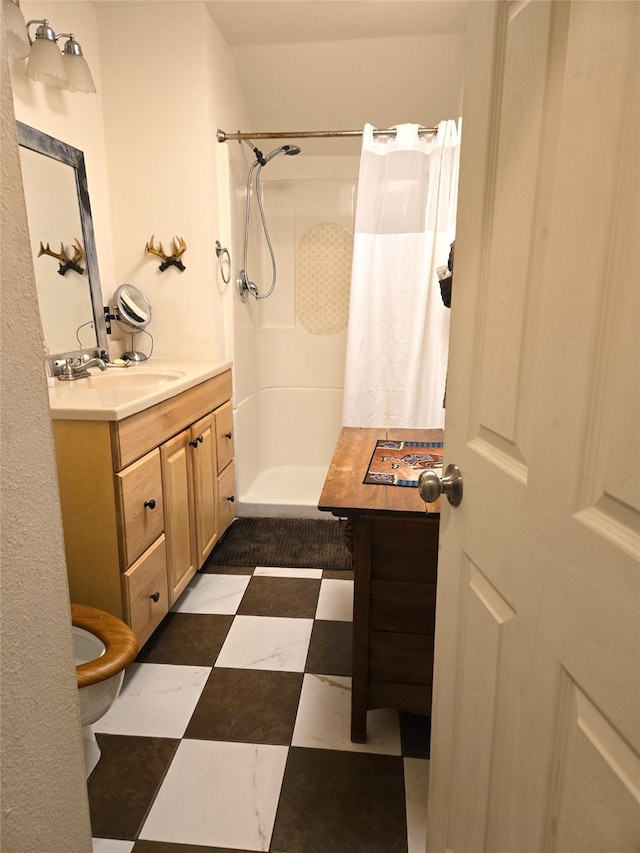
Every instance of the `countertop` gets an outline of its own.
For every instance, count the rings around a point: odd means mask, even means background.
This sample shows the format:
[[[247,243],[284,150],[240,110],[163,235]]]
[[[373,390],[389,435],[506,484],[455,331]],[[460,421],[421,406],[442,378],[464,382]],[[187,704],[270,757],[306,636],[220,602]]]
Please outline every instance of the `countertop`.
[[[177,360],[152,358],[145,362],[133,363],[127,368],[111,367],[103,372],[96,368],[90,369],[91,377],[67,382],[53,379],[53,387],[48,388],[51,417],[58,420],[82,420],[119,421],[172,397],[230,369],[233,362]]]
[[[378,484],[367,484],[363,483],[377,440],[382,439],[398,441],[443,441],[444,432],[440,429],[360,428],[342,427],[329,470],[318,503],[319,510],[329,512],[340,517],[360,515],[366,513],[395,513],[424,514],[426,508],[430,514],[440,514],[440,497],[434,504],[427,504],[421,499],[417,488]]]

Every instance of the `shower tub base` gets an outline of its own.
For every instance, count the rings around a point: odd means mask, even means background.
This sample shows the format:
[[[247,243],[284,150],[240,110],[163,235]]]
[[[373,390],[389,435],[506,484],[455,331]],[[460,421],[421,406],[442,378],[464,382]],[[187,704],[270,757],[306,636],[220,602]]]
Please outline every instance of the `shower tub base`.
[[[326,514],[319,511],[317,507],[318,501],[327,473],[327,467],[308,467],[281,466],[262,470],[252,483],[246,493],[239,495],[238,502],[238,516],[243,517],[326,518]]]

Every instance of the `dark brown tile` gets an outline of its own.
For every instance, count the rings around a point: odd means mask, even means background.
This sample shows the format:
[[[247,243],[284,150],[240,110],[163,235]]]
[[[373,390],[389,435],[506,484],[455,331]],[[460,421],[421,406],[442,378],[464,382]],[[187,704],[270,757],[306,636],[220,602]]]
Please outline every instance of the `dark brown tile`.
[[[353,581],[354,577],[354,571],[351,569],[348,570],[344,569],[324,569],[322,575],[323,579],[330,579],[349,580]]]
[[[252,853],[252,851],[247,851],[243,850],[195,845],[177,843],[140,840],[133,847],[132,853]]]
[[[352,622],[314,620],[305,669],[304,672],[329,675],[352,676]]]
[[[222,566],[207,562],[201,569],[201,573],[246,575],[252,575],[255,569],[255,566]]]
[[[341,853],[407,853],[403,764],[402,757],[291,747],[289,754],[270,849],[279,853],[327,853],[332,850]]]
[[[186,614],[170,612],[139,653],[136,662],[199,666],[213,666],[233,620],[233,615],[219,614]]]
[[[259,576],[253,576],[249,583],[237,611],[237,615],[245,615],[279,617],[314,618],[321,584],[320,579]]]
[[[103,755],[88,781],[88,788],[92,833],[94,837],[101,837],[132,840],[136,838],[179,743],[177,739],[96,734]]]
[[[399,716],[402,757],[429,759],[430,753],[431,720],[429,716],[400,711]]]
[[[185,733],[187,738],[256,743],[290,745],[303,678],[302,673],[271,671],[214,668],[204,688]]]

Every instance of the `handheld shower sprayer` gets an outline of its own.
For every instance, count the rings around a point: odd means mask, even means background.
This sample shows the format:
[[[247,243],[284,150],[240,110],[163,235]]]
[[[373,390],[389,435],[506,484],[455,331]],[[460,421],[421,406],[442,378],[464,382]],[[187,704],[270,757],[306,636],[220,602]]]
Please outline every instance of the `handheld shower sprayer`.
[[[290,156],[294,155],[299,154],[301,149],[297,146],[293,145],[284,145],[280,147],[275,149],[266,156],[264,163],[261,163],[261,166],[265,165],[272,159],[279,154],[283,153]]]
[[[295,145],[284,145],[275,149],[265,156],[253,143],[247,142],[256,157],[249,170],[247,183],[244,240],[243,268],[238,272],[237,285],[241,300],[246,302],[247,294],[251,294],[255,299],[264,299],[271,295],[275,287],[276,281],[276,263],[273,249],[268,231],[263,205],[260,175],[262,168],[268,164],[273,158],[282,153],[290,156],[299,154],[301,149]],[[264,233],[271,259],[272,269],[272,282],[267,294],[260,295],[257,285],[248,278],[248,247],[251,195],[251,181],[255,170],[255,191],[261,218]]]

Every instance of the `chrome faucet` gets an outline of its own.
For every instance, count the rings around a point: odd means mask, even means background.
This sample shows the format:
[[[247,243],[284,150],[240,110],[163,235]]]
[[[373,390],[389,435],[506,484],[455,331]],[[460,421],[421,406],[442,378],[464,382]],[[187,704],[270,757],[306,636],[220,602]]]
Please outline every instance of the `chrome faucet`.
[[[107,365],[103,359],[96,357],[87,359],[80,357],[76,359],[72,357],[64,360],[61,373],[57,378],[61,381],[73,381],[78,379],[90,377],[89,368],[93,367],[97,367],[102,371],[107,370]]]

